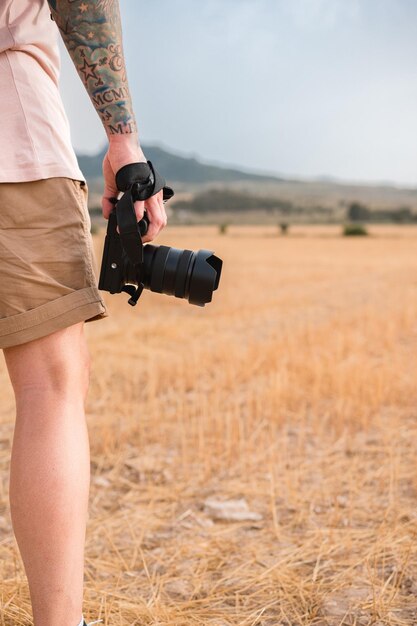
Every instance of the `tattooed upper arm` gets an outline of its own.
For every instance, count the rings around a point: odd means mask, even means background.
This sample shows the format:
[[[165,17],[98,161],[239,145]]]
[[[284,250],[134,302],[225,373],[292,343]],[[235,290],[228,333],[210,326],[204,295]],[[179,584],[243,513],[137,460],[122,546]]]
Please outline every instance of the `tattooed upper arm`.
[[[108,134],[136,133],[136,124],[127,79],[123,51],[121,23],[118,0],[48,0],[51,11],[70,55]]]

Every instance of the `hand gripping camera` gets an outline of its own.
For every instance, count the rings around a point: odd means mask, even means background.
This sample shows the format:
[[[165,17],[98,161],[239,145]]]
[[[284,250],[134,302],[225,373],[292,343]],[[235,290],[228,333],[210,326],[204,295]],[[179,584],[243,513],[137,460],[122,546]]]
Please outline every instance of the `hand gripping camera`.
[[[163,189],[163,201],[170,199],[174,193],[150,162],[126,164],[116,173],[116,186],[123,194],[119,200],[115,199],[115,208],[110,212],[105,240],[98,289],[114,293],[127,292],[130,296],[128,303],[135,306],[144,288],[152,291],[185,299],[191,304],[202,306],[211,301],[213,292],[218,288],[222,266],[222,260],[209,250],[202,249],[197,252],[165,246],[156,246],[149,243],[144,245],[141,237],[147,233],[149,220],[145,210],[143,219],[137,222],[133,203],[138,200],[145,200]]]

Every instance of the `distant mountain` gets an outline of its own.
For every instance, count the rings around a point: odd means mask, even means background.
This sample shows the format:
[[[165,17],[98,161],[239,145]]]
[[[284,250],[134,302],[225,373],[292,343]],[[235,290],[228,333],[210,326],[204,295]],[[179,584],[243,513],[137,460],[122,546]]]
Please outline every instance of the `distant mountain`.
[[[247,181],[270,182],[279,182],[283,180],[278,177],[259,174],[252,172],[245,172],[237,169],[206,164],[193,157],[185,157],[175,154],[156,146],[148,146],[144,145],[143,150],[146,156],[163,175],[168,182],[195,183],[222,182]],[[102,162],[107,149],[107,145],[98,154],[90,156],[81,154],[77,155],[79,165],[84,175],[88,179],[102,177]]]

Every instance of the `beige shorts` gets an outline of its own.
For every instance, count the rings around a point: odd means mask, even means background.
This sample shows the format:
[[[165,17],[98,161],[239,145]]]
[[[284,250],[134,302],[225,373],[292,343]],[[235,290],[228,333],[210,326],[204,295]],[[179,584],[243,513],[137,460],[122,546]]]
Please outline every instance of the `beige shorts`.
[[[108,317],[107,309],[98,289],[98,274],[90,230],[91,224],[87,206],[88,188],[83,182],[64,177],[54,177],[35,181],[12,183],[0,183],[0,348],[15,346],[47,335],[55,331],[82,321],[92,321]]]

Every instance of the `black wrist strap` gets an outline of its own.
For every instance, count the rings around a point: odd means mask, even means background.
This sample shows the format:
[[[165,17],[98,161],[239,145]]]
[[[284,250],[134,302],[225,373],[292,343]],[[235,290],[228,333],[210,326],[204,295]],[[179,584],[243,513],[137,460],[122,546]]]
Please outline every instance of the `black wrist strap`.
[[[165,180],[159,173],[149,160],[146,162],[141,162],[128,164],[119,169],[116,175],[116,185],[119,190],[124,192],[131,188],[134,201],[139,200],[145,200],[154,195],[163,189],[163,200],[169,200],[174,194],[173,190],[165,185]]]

